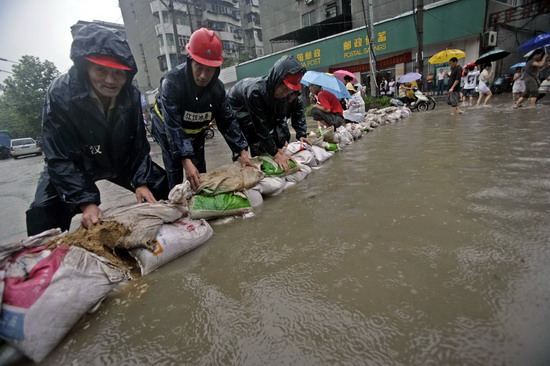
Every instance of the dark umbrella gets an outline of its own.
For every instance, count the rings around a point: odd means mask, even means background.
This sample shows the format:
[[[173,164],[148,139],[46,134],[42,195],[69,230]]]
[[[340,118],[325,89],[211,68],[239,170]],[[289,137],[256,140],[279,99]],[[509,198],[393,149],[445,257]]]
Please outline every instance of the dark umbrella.
[[[479,64],[489,63],[504,58],[510,54],[512,53],[508,51],[496,49],[488,52],[480,56],[475,62],[475,64],[481,65]]]
[[[542,34],[541,34],[529,40],[518,47],[518,50],[524,52],[533,50],[544,47],[546,45],[550,45],[550,32]]]

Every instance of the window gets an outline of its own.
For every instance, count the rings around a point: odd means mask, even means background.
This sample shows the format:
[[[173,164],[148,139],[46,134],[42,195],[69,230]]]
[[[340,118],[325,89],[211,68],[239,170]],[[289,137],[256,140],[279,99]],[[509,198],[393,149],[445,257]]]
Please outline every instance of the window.
[[[326,18],[331,18],[336,16],[337,14],[337,7],[336,2],[332,2],[334,3],[330,3],[325,6]]]
[[[306,27],[315,24],[316,20],[315,19],[315,11],[311,11],[302,15],[302,27]]]

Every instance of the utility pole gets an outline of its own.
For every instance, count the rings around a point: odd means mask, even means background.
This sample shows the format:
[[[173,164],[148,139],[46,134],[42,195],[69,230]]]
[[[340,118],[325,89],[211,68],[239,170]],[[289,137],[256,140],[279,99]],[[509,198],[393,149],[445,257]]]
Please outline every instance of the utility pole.
[[[166,35],[164,27],[164,20],[162,12],[161,3],[159,0],[157,0],[157,6],[159,10],[159,16],[161,32],[164,45],[165,56],[168,69],[168,71],[172,69],[170,57],[168,49],[168,47]]]
[[[373,4],[372,0],[368,0],[368,9],[369,23],[367,27],[368,36],[369,40],[369,62],[371,73],[371,84],[370,82],[371,90],[371,96],[376,97],[378,94],[378,87],[376,79],[377,70],[376,69],[376,62],[373,38],[374,23],[373,8]]]
[[[416,11],[416,16],[417,22],[416,20],[417,43],[417,58],[419,73],[422,74],[424,73],[423,70],[424,65],[423,60],[423,24],[424,10],[423,8],[424,4],[424,0],[418,0]]]

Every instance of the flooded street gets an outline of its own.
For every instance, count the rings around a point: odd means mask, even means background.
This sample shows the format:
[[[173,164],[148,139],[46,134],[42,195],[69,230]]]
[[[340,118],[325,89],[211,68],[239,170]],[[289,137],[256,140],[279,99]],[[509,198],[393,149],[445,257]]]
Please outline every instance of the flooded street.
[[[42,364],[47,365],[130,365],[134,364],[249,365],[550,365],[550,214],[550,105],[547,101],[537,109],[512,110],[508,95],[498,97],[493,108],[466,109],[466,116],[449,116],[449,107],[439,104],[434,111],[413,113],[412,117],[374,130],[340,152],[303,181],[277,197],[266,198],[254,218],[213,225],[215,235],[202,246],[110,295],[96,313],[86,315]],[[30,174],[20,198],[1,198],[13,208],[3,208],[3,238],[19,239],[24,231],[24,212],[32,196],[41,164],[33,163],[39,170]],[[210,168],[230,161],[228,150],[219,133],[208,143],[207,158]],[[12,169],[30,169],[29,159],[0,162]],[[121,202],[120,195],[103,196],[108,206]],[[121,190],[127,203],[134,198]],[[161,160],[155,145],[155,161]]]

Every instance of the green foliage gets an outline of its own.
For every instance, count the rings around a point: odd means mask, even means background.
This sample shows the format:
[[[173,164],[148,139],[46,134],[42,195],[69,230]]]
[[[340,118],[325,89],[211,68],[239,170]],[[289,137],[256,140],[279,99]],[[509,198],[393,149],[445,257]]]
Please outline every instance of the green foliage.
[[[237,60],[233,58],[225,58],[222,63],[221,68],[231,67],[232,66],[237,64]]]
[[[10,134],[12,138],[25,137],[39,137],[41,130],[41,120],[42,108],[47,89],[53,79],[59,75],[58,70],[52,62],[48,61],[41,62],[39,58],[32,56],[25,55],[12,67],[13,75],[6,78],[3,84],[0,84],[0,91],[4,94],[0,94],[0,130],[7,130]]]
[[[368,111],[369,109],[378,108],[382,108],[389,107],[390,103],[391,97],[387,96],[385,96],[378,98],[372,98],[368,96],[364,96],[363,98],[365,103],[365,110]]]

